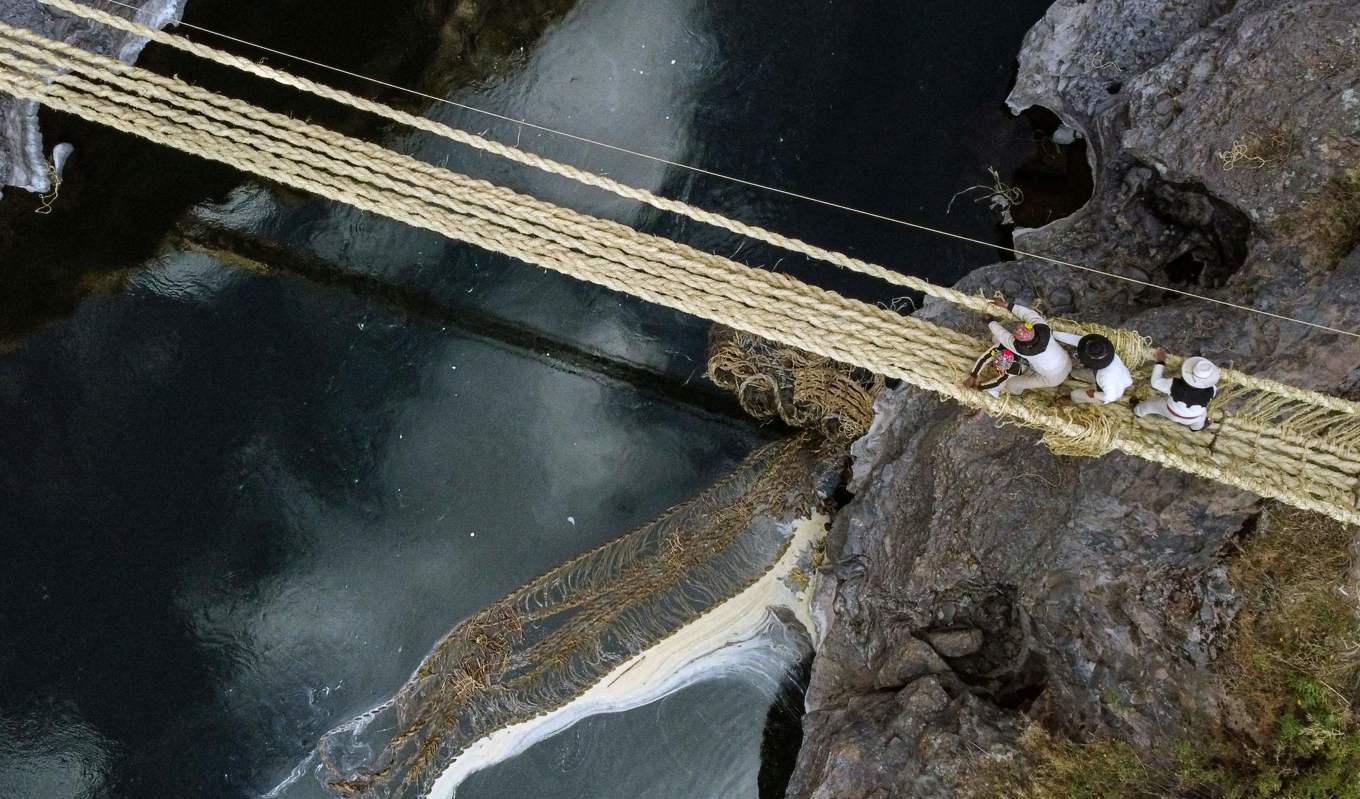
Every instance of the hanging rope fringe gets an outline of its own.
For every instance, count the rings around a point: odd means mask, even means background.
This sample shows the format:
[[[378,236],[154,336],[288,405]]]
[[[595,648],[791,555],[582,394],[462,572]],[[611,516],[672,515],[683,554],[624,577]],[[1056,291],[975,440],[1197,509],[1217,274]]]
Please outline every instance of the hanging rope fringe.
[[[1120,423],[1119,415],[1106,406],[1076,406],[1070,410],[1072,421],[1083,429],[1074,436],[1049,430],[1044,435],[1042,441],[1054,454],[1081,457],[1099,457],[1114,450],[1116,436]]]
[[[345,797],[397,797],[413,786],[423,796],[442,769],[473,742],[497,730],[528,721],[570,703],[632,657],[712,611],[766,574],[786,551],[790,521],[810,515],[816,496],[816,477],[838,457],[803,434],[763,448],[705,493],[610,543],[561,564],[464,621],[440,640],[393,699],[324,734],[317,748],[323,779],[332,790]]]
[[[566,209],[346,136],[8,26],[0,25],[0,90],[299,189],[725,325],[741,333],[917,386],[1041,432],[1062,452],[1093,454],[1116,450],[1350,522],[1360,521],[1356,500],[1360,470],[1360,406],[1338,398],[1225,369],[1224,394],[1213,409],[1216,436],[1200,435],[1164,422],[1136,420],[1125,406],[1077,410],[1032,391],[1020,398],[997,398],[961,386],[961,379],[985,343],[976,337],[840,296],[780,274],[752,268],[675,242]],[[272,70],[63,0],[45,0],[51,5],[258,74],[640,202],[817,258],[989,314],[1002,313],[984,299],[937,286],[631,188]],[[1134,332],[1102,328],[1132,367],[1147,361],[1151,344]],[[1097,330],[1079,323],[1067,329]]]
[[[1090,323],[1064,319],[1054,319],[1050,322],[1059,329],[1083,335],[1094,334],[1103,335],[1111,341],[1117,353],[1130,370],[1137,370],[1153,359],[1155,349],[1150,338],[1143,336],[1136,331]]]

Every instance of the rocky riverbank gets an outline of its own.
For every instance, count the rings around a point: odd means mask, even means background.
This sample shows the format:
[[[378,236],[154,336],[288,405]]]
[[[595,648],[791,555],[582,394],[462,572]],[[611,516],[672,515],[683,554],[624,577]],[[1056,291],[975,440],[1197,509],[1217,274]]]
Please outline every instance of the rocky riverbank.
[[[1038,445],[1036,433],[967,414],[908,387],[882,396],[874,429],[855,446],[854,500],[838,515],[815,608],[825,627],[809,690],[804,745],[788,796],[799,799],[957,796],[988,762],[1024,769],[1023,733],[1034,723],[1073,742],[1116,741],[1147,763],[1166,758],[1169,742],[1212,732],[1249,739],[1260,733],[1219,675],[1218,662],[1244,599],[1230,572],[1233,552],[1258,533],[1259,499],[1118,454],[1092,460],[1056,458]],[[1042,229],[1017,231],[1017,247],[1339,328],[1360,328],[1360,5],[1345,0],[1268,1],[1060,0],[1026,38],[1011,108],[1047,107],[1087,143],[1097,188],[1085,208]],[[1353,396],[1360,384],[1360,341],[1041,262],[1022,260],[979,269],[960,283],[967,291],[1000,292],[1072,317],[1135,328],[1169,348],[1302,385]],[[949,324],[981,326],[947,305],[927,305],[922,314]]]

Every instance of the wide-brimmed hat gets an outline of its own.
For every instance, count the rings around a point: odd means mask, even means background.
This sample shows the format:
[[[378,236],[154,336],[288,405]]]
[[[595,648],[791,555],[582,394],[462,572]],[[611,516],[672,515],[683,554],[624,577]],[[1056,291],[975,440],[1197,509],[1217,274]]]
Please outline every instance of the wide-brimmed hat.
[[[1193,388],[1202,389],[1212,388],[1216,385],[1220,377],[1220,369],[1208,359],[1199,356],[1186,359],[1182,368],[1182,379]]]
[[[1100,370],[1110,365],[1115,357],[1115,350],[1111,341],[1103,335],[1095,334],[1089,334],[1082,337],[1079,342],[1076,350],[1079,361],[1087,368],[1093,370]]]

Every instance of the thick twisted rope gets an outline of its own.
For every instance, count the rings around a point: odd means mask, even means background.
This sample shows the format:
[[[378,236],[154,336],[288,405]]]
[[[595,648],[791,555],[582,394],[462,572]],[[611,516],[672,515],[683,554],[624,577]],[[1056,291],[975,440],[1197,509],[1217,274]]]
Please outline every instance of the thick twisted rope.
[[[1115,449],[1348,521],[1360,521],[1353,495],[1360,456],[1345,447],[1322,448],[1296,430],[1236,425],[1228,414],[1215,441],[1164,423],[1133,420],[1127,408],[1077,409],[1054,406],[1043,396],[996,398],[960,387],[958,381],[983,343],[974,337],[848,299],[782,275],[751,268],[674,242],[561,208],[310,125],[5,26],[0,28],[0,88],[67,112],[279,182],[720,323],[745,332],[899,379],[1031,427],[1089,453]],[[1314,406],[1314,414],[1330,414],[1331,408]]]
[[[89,19],[226,66],[432,134],[446,139],[518,163],[749,238],[853,271],[988,315],[1004,317],[1010,314],[981,297],[938,285],[875,264],[711,212],[556,161],[378,103],[148,26],[69,0],[39,0],[53,8]],[[1222,381],[1348,415],[1360,416],[1360,404],[1234,370],[1223,369]],[[1153,348],[1148,340],[1130,331],[1081,322],[1059,322],[1056,327],[1077,332],[1098,332],[1112,339],[1124,360],[1133,368],[1151,359]],[[1181,359],[1171,358],[1172,366]]]
[[[229,67],[427,132],[472,148],[669,212],[790,251],[798,253],[963,306],[980,313],[1000,315],[1006,313],[983,298],[947,288],[833,251],[735,220],[531,153],[331,87],[194,42],[185,38],[133,22],[101,10],[66,0],[41,0],[51,7],[123,30],[224,66]]]

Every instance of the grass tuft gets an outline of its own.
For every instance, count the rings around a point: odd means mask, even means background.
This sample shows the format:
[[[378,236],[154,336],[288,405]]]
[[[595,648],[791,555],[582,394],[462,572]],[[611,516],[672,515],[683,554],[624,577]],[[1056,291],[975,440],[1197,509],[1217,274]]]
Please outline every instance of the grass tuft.
[[[1282,220],[1281,229],[1285,234],[1312,244],[1328,266],[1338,263],[1360,244],[1360,167],[1354,167],[1330,178],[1319,192],[1305,205]]]
[[[966,799],[1132,799],[1143,797],[1180,797],[1184,799],[1360,799],[1360,729],[1353,706],[1360,698],[1360,629],[1355,586],[1346,587],[1356,531],[1326,517],[1276,505],[1268,511],[1254,536],[1240,549],[1229,570],[1243,601],[1243,608],[1234,622],[1231,645],[1216,665],[1228,694],[1243,704],[1258,726],[1253,735],[1231,735],[1221,730],[1200,730],[1193,740],[1170,742],[1163,751],[1141,752],[1114,738],[1082,744],[1057,738],[1035,725],[1022,736],[1017,760],[987,759],[966,779],[960,793]]]

